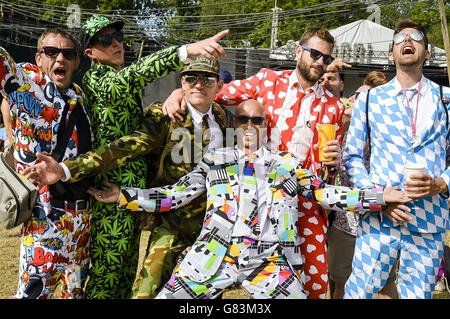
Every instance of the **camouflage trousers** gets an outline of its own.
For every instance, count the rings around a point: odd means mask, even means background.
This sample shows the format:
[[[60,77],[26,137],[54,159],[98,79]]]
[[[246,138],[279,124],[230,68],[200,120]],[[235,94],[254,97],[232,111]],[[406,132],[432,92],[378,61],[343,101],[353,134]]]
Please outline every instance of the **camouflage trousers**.
[[[147,247],[146,256],[139,274],[132,290],[132,299],[153,299],[163,287],[166,282],[170,279],[178,257],[186,248],[194,243],[202,227],[205,209],[204,203],[198,204],[193,202],[176,211],[162,213],[157,215],[154,221]]]

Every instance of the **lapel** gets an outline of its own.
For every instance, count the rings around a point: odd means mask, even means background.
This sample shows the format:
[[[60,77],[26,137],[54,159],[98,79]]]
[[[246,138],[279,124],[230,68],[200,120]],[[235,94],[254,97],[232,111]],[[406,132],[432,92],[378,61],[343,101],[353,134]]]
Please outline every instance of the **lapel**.
[[[371,97],[371,100],[375,99],[375,105],[377,105],[378,109],[376,112],[383,114],[385,111],[391,122],[391,128],[395,127],[399,134],[404,140],[406,145],[411,145],[412,130],[411,128],[408,110],[404,108],[402,103],[399,103],[399,99],[397,97],[398,89],[396,89],[396,78],[391,80],[390,85],[385,92],[388,97],[386,98],[378,98],[378,96],[373,96],[373,92],[370,93]],[[371,108],[373,104],[369,104],[369,112],[375,111]],[[382,101],[382,105],[379,104],[380,100]]]
[[[230,184],[231,192],[229,195],[229,201],[226,202],[237,212],[239,200],[239,182],[240,180],[238,162],[238,154],[237,145],[233,148],[223,148],[223,154],[219,155],[224,157],[221,161],[225,166],[226,175]],[[237,214],[234,215],[237,216]]]
[[[212,105],[212,112],[215,118],[215,120],[218,124],[222,132],[225,139],[226,134],[227,122],[227,116],[225,111],[220,105],[215,102],[213,102]]]
[[[426,117],[425,122],[426,122],[425,129],[419,137],[416,143],[418,145],[422,144],[425,140],[429,139],[429,134],[433,132],[432,127],[436,125],[441,125],[440,117],[439,110],[443,109],[441,106],[442,101],[440,101],[439,87],[433,87],[431,81],[425,79],[428,87],[431,91],[432,101],[432,105],[434,108],[431,115]]]
[[[271,188],[275,180],[276,176],[276,167],[278,164],[278,158],[279,160],[278,152],[272,152],[266,148],[264,149],[265,175],[265,189],[266,195],[267,211],[267,215],[270,219],[271,207],[272,209],[273,194]]]
[[[287,94],[287,90],[289,83],[289,77],[290,73],[287,73],[280,77],[275,76],[269,80],[274,82],[275,90],[268,90],[266,94],[266,99],[273,98],[274,103],[273,104],[273,110],[270,122],[270,128],[275,127],[279,117],[279,114],[284,103]],[[295,106],[295,102],[291,107],[291,109],[294,104]]]

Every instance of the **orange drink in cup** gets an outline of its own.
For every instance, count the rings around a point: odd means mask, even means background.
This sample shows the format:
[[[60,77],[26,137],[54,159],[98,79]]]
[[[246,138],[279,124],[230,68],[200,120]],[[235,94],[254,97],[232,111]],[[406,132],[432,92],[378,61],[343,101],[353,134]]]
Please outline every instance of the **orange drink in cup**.
[[[323,148],[328,146],[327,142],[335,139],[336,130],[334,124],[319,124],[318,128],[319,136],[319,160],[322,161],[329,161],[333,160],[333,158],[327,157],[324,156],[324,153]]]

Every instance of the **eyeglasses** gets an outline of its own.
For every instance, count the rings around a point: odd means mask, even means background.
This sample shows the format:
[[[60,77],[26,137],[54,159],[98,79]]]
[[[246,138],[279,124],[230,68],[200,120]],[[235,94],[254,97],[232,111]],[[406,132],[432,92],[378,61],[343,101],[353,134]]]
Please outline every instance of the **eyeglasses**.
[[[316,61],[323,57],[323,63],[326,65],[328,65],[332,63],[335,59],[335,58],[329,55],[323,53],[315,49],[309,47],[305,45],[301,45],[302,48],[310,52],[310,57]]]
[[[200,80],[203,84],[206,87],[210,88],[213,86],[217,79],[216,78],[214,75],[207,75],[193,74],[189,74],[184,76],[185,81],[190,85],[193,86]]]
[[[395,34],[393,40],[395,44],[399,44],[403,42],[406,38],[409,35],[411,39],[417,42],[421,41],[424,37],[424,36],[423,32],[417,30],[409,33],[403,32],[402,32]]]
[[[113,38],[117,40],[118,42],[122,42],[124,38],[124,35],[122,31],[118,31],[111,34],[107,34],[97,38],[96,41],[100,42],[101,45],[106,48],[107,47],[111,45],[112,43]]]
[[[247,124],[249,120],[255,125],[260,125],[264,122],[265,118],[266,117],[256,116],[252,117],[245,115],[235,115],[235,118],[239,124]]]
[[[50,58],[55,58],[60,54],[58,53],[62,53],[64,57],[68,60],[74,60],[77,56],[77,50],[73,48],[65,48],[61,49],[56,47],[49,46],[45,46],[40,49],[40,53],[45,53],[46,56]]]

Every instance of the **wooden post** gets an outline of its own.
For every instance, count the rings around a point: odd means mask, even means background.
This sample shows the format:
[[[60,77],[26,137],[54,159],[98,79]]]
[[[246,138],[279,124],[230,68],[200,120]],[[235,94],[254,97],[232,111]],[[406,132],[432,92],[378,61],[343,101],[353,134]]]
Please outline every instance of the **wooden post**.
[[[143,52],[144,42],[146,40],[142,39],[141,43],[140,50],[138,58],[139,60],[142,56]]]
[[[447,72],[449,80],[449,84],[450,82],[450,70],[449,72],[450,64],[450,41],[449,37],[447,21],[445,12],[445,8],[443,0],[439,0],[440,19],[441,19],[442,34],[444,42],[444,47],[446,55],[447,65]]]

